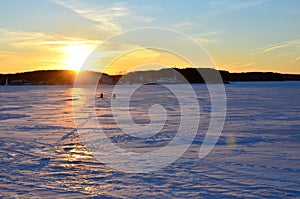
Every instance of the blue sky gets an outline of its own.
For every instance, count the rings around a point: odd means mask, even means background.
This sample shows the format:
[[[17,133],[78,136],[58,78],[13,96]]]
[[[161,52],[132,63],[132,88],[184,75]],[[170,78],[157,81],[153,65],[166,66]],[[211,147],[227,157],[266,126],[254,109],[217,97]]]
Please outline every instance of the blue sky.
[[[187,1],[179,0],[133,0],[123,1],[101,0],[10,0],[0,2],[0,72],[4,73],[43,69],[54,69],[63,68],[68,58],[65,46],[96,46],[104,40],[114,35],[133,28],[152,27],[160,27],[173,29],[184,33],[203,45],[216,64],[217,68],[232,71],[273,71],[287,73],[300,73],[300,28],[299,24],[300,14],[300,1],[294,0],[209,0],[191,0]]]

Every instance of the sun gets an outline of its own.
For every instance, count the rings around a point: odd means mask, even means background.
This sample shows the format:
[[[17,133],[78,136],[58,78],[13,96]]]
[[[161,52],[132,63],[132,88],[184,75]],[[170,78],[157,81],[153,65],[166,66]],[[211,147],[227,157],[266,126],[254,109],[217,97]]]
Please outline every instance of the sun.
[[[79,45],[81,46],[67,46],[63,47],[63,50],[65,54],[65,60],[63,61],[64,65],[64,68],[68,70],[72,70],[76,72],[78,72],[80,71],[83,64],[89,55],[92,51],[92,50],[91,46],[83,45]]]

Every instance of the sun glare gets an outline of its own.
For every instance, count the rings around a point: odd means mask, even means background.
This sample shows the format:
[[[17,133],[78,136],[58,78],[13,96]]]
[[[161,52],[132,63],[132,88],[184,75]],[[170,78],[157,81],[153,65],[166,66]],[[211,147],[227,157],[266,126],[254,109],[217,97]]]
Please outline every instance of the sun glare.
[[[65,69],[70,70],[74,70],[72,71],[78,72],[80,71],[83,64],[86,59],[93,49],[91,46],[81,45],[83,46],[67,46],[63,48],[64,53],[66,54],[66,58],[64,62],[65,66]]]

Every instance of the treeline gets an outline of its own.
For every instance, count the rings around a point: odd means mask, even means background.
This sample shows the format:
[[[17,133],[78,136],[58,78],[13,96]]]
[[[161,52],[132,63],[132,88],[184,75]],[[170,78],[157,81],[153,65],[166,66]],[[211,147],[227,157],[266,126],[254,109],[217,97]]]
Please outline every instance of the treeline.
[[[217,81],[218,79],[216,72],[217,73],[219,72],[224,82],[237,82],[242,81],[240,82],[249,81],[300,81],[300,74],[285,74],[270,72],[256,72],[234,73],[229,73],[231,72],[221,70],[217,71],[213,69],[203,69],[187,68],[185,69],[175,69],[178,71],[187,78],[190,83],[195,83],[204,82],[204,78],[200,75],[198,71],[206,77],[208,82],[211,81]]]
[[[73,71],[63,70],[45,70],[41,71],[37,71],[20,73],[12,74],[1,74],[0,77],[0,84],[4,85],[7,79],[10,85],[27,85],[25,84],[31,85],[29,84],[36,85],[56,85],[73,84],[75,79],[76,75]]]
[[[176,68],[171,69],[169,68],[167,69],[163,69],[156,71],[139,71],[130,73],[125,75],[122,79],[123,82],[144,83],[191,83],[227,83],[241,81],[300,81],[300,75],[294,74],[284,74],[269,72],[258,72],[236,73],[231,73],[227,71],[211,69],[212,68],[186,68],[182,69]]]
[[[255,72],[241,73],[237,73],[221,72],[223,79],[226,81],[234,82],[235,81],[300,81],[300,75],[296,74],[284,74],[269,72]]]
[[[69,70],[44,70],[42,71],[36,71],[20,73],[12,74],[0,74],[0,85],[5,85],[7,80],[9,85],[73,85],[76,79],[77,75],[77,73],[73,71]],[[92,78],[96,78],[98,79],[102,74],[102,78],[109,77],[107,74],[103,74],[98,72],[87,71],[83,71],[81,75],[81,82],[84,84],[88,84]]]
[[[123,76],[118,75],[116,76],[112,76],[96,72],[85,71],[81,73],[82,84],[88,84],[92,78],[98,78],[101,76],[99,83],[108,84],[116,84],[119,80],[125,83],[152,83],[150,82],[159,83],[186,83],[187,81],[190,83],[218,83],[221,81],[227,83],[227,82],[244,81],[300,81],[300,75],[296,74],[284,74],[269,72],[259,72],[237,73],[231,73],[227,71],[218,71],[213,69],[205,68],[198,69],[194,68],[187,68],[183,69],[173,68],[175,69],[168,68],[166,69],[162,69],[158,71],[141,71],[129,73]],[[0,85],[5,85],[7,80],[10,85],[70,85],[74,84],[77,75],[74,71],[62,70],[45,70],[43,71],[37,71],[13,74],[0,74]],[[220,73],[222,78],[223,79],[218,78]]]

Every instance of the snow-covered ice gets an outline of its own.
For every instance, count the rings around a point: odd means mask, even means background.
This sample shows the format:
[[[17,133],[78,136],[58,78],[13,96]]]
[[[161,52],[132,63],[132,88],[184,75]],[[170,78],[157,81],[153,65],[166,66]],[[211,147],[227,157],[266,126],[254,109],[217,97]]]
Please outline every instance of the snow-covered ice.
[[[80,97],[72,99],[73,88],[69,86],[22,86],[0,87],[0,196],[20,198],[37,197],[76,198],[92,197],[113,198],[202,198],[260,198],[264,197],[277,198],[291,198],[300,197],[300,82],[258,82],[256,83],[234,83],[225,86],[227,97],[227,114],[224,129],[216,145],[209,155],[202,159],[198,159],[198,154],[207,126],[211,104],[205,85],[192,85],[197,92],[197,99],[201,108],[201,122],[197,135],[188,151],[176,161],[168,166],[154,172],[142,174],[129,174],[112,169],[95,159],[92,153],[82,143],[80,138],[75,129],[71,102],[80,103]],[[98,93],[104,93],[104,99],[96,99],[96,110],[98,119],[108,138],[119,147],[136,152],[153,151],[169,143],[176,134],[180,112],[177,100],[172,95],[156,89],[154,84],[137,92],[133,98],[130,109],[132,118],[137,124],[144,125],[150,123],[148,111],[152,104],[157,102],[163,105],[169,114],[165,125],[161,131],[153,136],[146,136],[142,139],[121,133],[119,128],[116,124],[107,104],[110,99],[112,86],[100,86]],[[179,87],[184,95],[184,85],[173,85]],[[117,93],[115,98],[121,97],[123,93]]]

